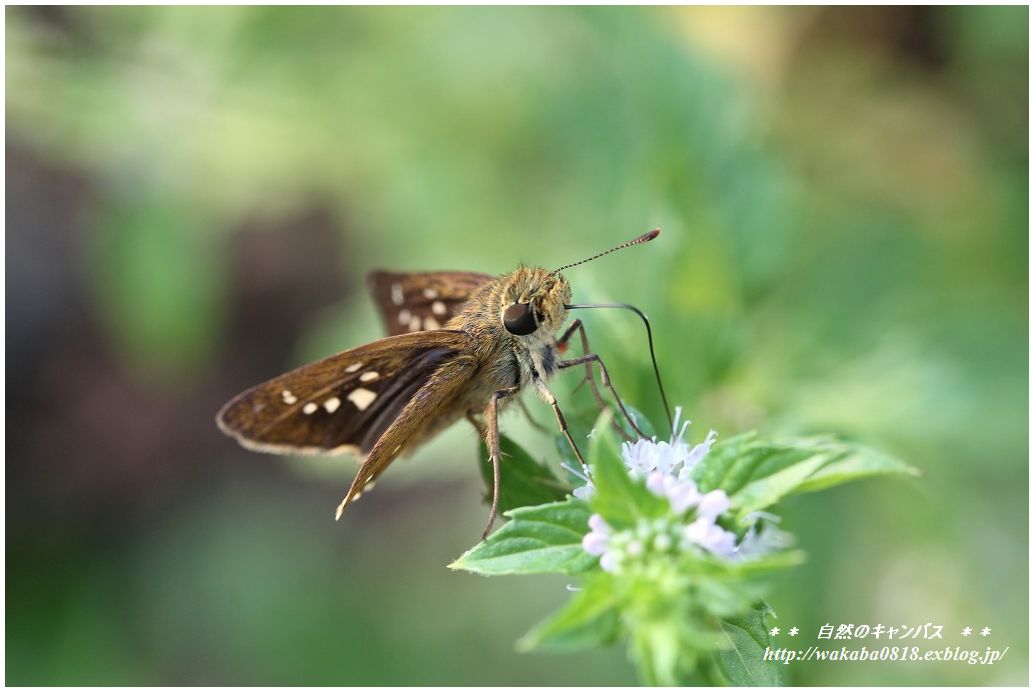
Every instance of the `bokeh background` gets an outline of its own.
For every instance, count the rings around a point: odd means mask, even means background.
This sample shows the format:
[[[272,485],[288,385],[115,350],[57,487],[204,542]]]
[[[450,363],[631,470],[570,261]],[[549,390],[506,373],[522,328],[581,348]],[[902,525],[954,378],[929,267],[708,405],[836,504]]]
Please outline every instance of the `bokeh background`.
[[[7,683],[20,684],[618,684],[636,679],[621,648],[570,657],[517,654],[514,640],[567,596],[562,578],[483,579],[445,569],[478,535],[485,517],[473,431],[460,426],[388,472],[376,491],[335,524],[331,515],[355,468],[352,459],[289,459],[247,453],[216,431],[214,412],[236,392],[298,364],[371,340],[381,332],[362,280],[370,268],[510,270],[520,261],[555,267],[660,225],[660,240],[568,272],[577,300],[624,300],[651,314],[670,395],[695,420],[694,438],[758,428],[768,435],[834,432],[881,447],[924,470],[918,482],[870,481],[789,502],[783,526],[797,533],[810,561],[781,582],[771,599],[784,630],[796,624],[812,642],[822,624],[944,625],[944,644],[1012,648],[997,666],[886,663],[788,667],[788,681],[800,684],[1025,684],[1028,665],[1028,531],[1027,408],[1028,23],[1027,8],[436,9],[21,7],[6,10]],[[641,330],[629,315],[585,314],[593,341],[628,400],[660,420]],[[552,459],[551,443],[511,413],[505,430]],[[558,381],[562,402],[577,409],[588,395]],[[957,634],[966,625],[993,631],[975,642]],[[549,424],[549,410],[529,398],[534,416]]]

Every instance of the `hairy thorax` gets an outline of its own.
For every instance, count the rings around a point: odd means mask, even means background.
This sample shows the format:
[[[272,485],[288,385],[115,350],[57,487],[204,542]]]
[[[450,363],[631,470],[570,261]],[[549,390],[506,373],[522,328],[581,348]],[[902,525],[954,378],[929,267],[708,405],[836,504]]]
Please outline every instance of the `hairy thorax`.
[[[478,368],[475,378],[477,385],[469,389],[460,401],[455,402],[454,418],[467,412],[481,414],[496,391],[514,388],[524,389],[532,384],[536,378],[544,380],[556,372],[558,359],[556,334],[562,327],[566,318],[565,303],[570,300],[570,286],[564,278],[541,268],[521,267],[484,287],[473,295],[460,314],[447,324],[446,328],[463,330],[472,337]],[[509,333],[503,324],[502,316],[507,307],[515,303],[528,303],[534,312],[537,325],[535,332],[521,336]],[[511,397],[500,403],[505,404],[515,397]]]

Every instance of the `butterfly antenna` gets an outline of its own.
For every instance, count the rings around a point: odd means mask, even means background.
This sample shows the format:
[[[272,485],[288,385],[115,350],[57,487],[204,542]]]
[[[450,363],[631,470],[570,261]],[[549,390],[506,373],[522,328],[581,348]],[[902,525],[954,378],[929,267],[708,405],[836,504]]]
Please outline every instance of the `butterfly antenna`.
[[[660,233],[660,228],[655,229],[634,239],[621,244],[606,251],[574,263],[562,266],[554,270],[551,274],[555,274],[559,272],[591,261],[621,249],[647,242],[657,237]]]

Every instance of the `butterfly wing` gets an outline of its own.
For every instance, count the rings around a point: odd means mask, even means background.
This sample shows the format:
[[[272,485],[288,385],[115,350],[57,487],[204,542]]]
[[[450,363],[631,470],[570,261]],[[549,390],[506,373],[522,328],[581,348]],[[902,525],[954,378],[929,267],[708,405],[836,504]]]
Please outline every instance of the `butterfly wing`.
[[[411,440],[424,438],[430,426],[434,425],[435,403],[447,406],[460,395],[477,369],[477,361],[473,355],[465,354],[451,359],[438,368],[405,404],[399,414],[379,438],[369,453],[335,514],[338,519],[348,504],[359,498],[396,457],[402,452]]]
[[[469,337],[462,331],[439,330],[432,332],[391,336],[335,355],[299,368],[247,390],[226,404],[216,417],[219,427],[249,449],[275,453],[337,453],[351,448],[365,454],[372,451],[381,437],[440,368],[463,355],[469,348]]]
[[[438,329],[458,313],[473,293],[486,284],[496,280],[492,275],[469,272],[456,272],[396,273],[384,271],[374,271],[368,275],[368,285],[389,334],[399,334],[424,330]]]

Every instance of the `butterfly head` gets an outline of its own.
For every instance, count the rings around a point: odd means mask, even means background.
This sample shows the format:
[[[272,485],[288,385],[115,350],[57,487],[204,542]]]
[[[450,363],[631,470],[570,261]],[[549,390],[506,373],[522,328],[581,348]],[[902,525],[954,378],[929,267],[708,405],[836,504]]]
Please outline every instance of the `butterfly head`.
[[[566,304],[571,298],[570,284],[559,274],[563,270],[580,265],[621,249],[653,240],[661,233],[659,228],[589,258],[548,271],[541,268],[520,268],[501,281],[500,319],[506,331],[515,336],[530,336],[544,328],[548,334],[559,330],[566,318],[567,309]]]
[[[503,289],[500,293],[499,315],[503,326],[510,334],[517,336],[529,336],[541,330],[551,334],[560,329],[566,318],[565,303],[570,302],[571,292],[569,282],[558,274],[541,268],[530,268],[520,267],[502,282]]]

